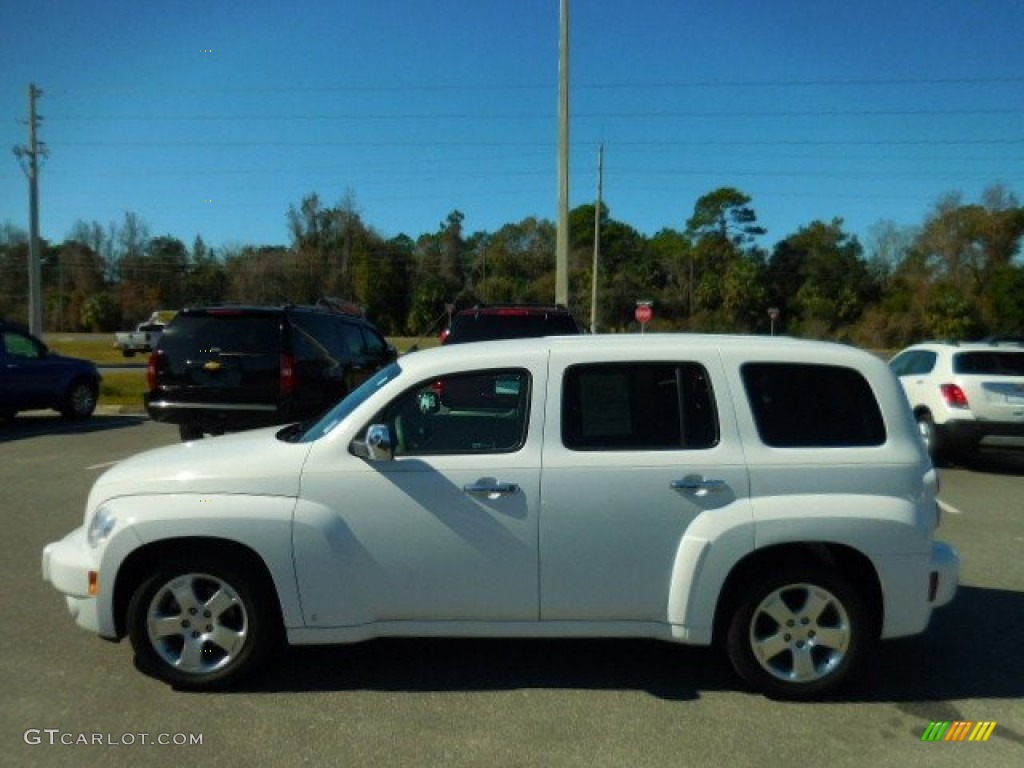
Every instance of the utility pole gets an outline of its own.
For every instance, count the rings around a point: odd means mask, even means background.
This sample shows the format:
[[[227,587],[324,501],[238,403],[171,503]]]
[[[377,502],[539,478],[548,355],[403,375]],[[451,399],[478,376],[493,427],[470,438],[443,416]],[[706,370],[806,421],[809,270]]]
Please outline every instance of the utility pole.
[[[593,263],[592,270],[592,290],[590,315],[591,321],[590,328],[592,335],[597,333],[598,320],[597,313],[597,296],[598,274],[600,251],[600,227],[602,204],[603,166],[603,143],[599,145],[598,165],[597,200],[595,211]]]
[[[569,69],[569,0],[560,0],[559,89],[559,105],[558,109],[559,131],[558,174],[558,216],[556,246],[556,271],[555,300],[557,304],[568,305],[569,197],[568,186],[569,164],[569,98],[568,91]]]
[[[39,157],[47,155],[45,145],[37,140],[38,123],[43,119],[36,112],[36,100],[44,92],[31,83],[28,90],[29,117],[28,121],[29,141],[27,147],[15,146],[14,152],[28,178],[29,184],[29,205],[30,227],[29,250],[29,330],[33,335],[40,336],[42,331],[41,264],[39,238],[38,205],[38,183]]]

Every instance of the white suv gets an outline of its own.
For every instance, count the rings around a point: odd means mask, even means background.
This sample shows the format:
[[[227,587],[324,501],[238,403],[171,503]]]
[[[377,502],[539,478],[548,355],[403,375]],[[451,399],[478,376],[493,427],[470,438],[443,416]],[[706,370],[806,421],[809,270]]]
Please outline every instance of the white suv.
[[[107,638],[130,637],[140,667],[180,687],[210,688],[231,682],[263,661],[281,636],[295,644],[353,642],[379,636],[633,637],[722,646],[745,681],[771,696],[804,700],[833,690],[870,662],[874,640],[918,634],[958,587],[959,557],[935,538],[937,480],[898,383],[882,360],[841,345],[771,338],[649,334],[545,338],[454,346],[407,355],[371,378],[312,425],[260,430],[150,451],[118,464],[98,479],[88,498],[83,526],[43,550],[43,576],[62,592],[77,623]]]
[[[928,450],[935,461],[954,453],[970,454],[987,449],[1003,450],[1024,449],[1024,346],[1018,342],[995,341],[977,343],[931,342],[914,345],[902,351],[890,361],[890,366],[901,382]]]

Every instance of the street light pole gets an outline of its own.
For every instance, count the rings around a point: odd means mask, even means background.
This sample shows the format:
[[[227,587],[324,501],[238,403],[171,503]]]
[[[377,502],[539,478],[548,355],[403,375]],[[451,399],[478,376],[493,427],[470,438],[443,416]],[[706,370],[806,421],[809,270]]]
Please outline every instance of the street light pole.
[[[556,245],[556,272],[555,299],[556,303],[568,306],[569,197],[568,185],[569,163],[569,99],[568,90],[569,68],[569,0],[560,0],[559,89],[559,104],[558,111],[559,133],[558,170],[558,219]]]
[[[599,145],[598,166],[597,200],[595,210],[593,263],[592,268],[592,289],[590,319],[590,329],[592,334],[596,334],[598,325],[597,295],[598,275],[600,251],[600,231],[602,200],[603,172],[603,144]]]
[[[19,160],[23,162],[23,167],[29,182],[29,274],[28,323],[30,332],[38,337],[42,332],[41,261],[39,238],[38,189],[39,157],[46,152],[45,146],[37,138],[38,123],[42,118],[36,114],[36,100],[44,92],[31,83],[28,90],[28,129],[29,139],[27,147],[17,146],[14,151]]]

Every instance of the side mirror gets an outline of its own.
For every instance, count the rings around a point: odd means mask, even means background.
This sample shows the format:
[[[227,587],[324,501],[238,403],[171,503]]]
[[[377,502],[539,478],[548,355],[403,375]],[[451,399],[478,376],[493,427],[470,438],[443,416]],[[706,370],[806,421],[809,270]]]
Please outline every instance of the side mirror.
[[[367,454],[367,458],[371,461],[392,461],[394,457],[394,452],[390,430],[386,424],[373,424],[367,430],[365,442]]]

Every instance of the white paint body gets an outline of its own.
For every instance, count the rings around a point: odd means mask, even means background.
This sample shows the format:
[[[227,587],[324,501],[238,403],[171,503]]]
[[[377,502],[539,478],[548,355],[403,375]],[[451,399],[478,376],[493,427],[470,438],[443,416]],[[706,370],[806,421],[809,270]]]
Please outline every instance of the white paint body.
[[[899,385],[881,360],[840,345],[782,339],[649,334],[468,344],[409,355],[398,361],[402,371],[317,441],[283,443],[274,427],[154,450],[124,461],[100,477],[90,494],[83,526],[43,551],[43,576],[64,594],[79,624],[106,637],[118,636],[112,596],[120,565],[139,547],[180,536],[236,541],[261,557],[275,585],[288,638],[293,643],[351,642],[379,636],[563,636],[646,637],[709,644],[721,590],[729,574],[744,558],[766,547],[797,542],[840,544],[869,559],[882,590],[882,637],[922,632],[933,608],[951,600],[958,582],[958,556],[934,538],[936,481]],[[719,442],[709,449],[688,451],[570,451],[560,441],[562,375],[571,364],[696,361],[708,371],[718,410]],[[415,384],[458,372],[508,367],[526,369],[532,381],[527,439],[511,453],[406,457],[380,462],[358,457],[350,449],[385,403]],[[739,374],[741,363],[781,361],[849,366],[863,373],[881,406],[887,438],[879,447],[823,449],[774,449],[761,443]],[[94,548],[85,533],[99,508],[117,520],[110,535]],[[485,479],[516,484],[516,493],[490,497],[466,493],[464,487]],[[722,481],[716,492],[680,491],[669,485],[682,477]],[[99,593],[88,595],[88,571],[99,572]],[[929,600],[929,576],[938,579],[938,592]]]

